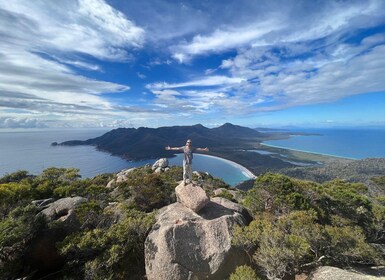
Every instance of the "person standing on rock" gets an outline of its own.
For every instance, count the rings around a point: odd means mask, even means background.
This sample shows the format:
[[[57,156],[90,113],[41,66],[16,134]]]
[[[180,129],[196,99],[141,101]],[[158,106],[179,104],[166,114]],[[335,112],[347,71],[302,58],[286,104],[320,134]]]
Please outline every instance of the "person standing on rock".
[[[185,146],[179,147],[172,147],[168,146],[164,149],[169,150],[182,151],[184,152],[183,165],[183,180],[185,185],[187,182],[187,179],[191,184],[192,182],[192,166],[193,152],[198,151],[202,151],[207,152],[210,150],[206,147],[207,148],[196,148],[192,147],[192,143],[191,139],[188,139]]]

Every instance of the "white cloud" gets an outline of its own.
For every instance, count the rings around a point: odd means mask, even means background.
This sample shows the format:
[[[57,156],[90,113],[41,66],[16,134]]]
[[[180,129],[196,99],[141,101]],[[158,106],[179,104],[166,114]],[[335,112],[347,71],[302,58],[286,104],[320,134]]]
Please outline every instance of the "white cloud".
[[[58,3],[48,1],[30,1],[16,0],[9,2],[4,2],[0,3],[0,9],[3,9],[1,23],[0,32],[10,37],[13,42],[23,46],[25,49],[34,50],[46,51],[50,53],[62,51],[67,52],[77,52],[87,54],[102,59],[118,60],[127,59],[129,56],[124,48],[129,47],[138,47],[143,44],[144,36],[144,30],[133,23],[129,20],[120,12],[116,10],[101,0],[70,0]]]
[[[232,77],[222,76],[217,75],[215,76],[205,76],[201,78],[192,80],[187,82],[168,84],[170,83],[156,83],[147,85],[146,87],[151,90],[168,89],[178,88],[193,87],[208,87],[217,86],[232,85],[241,83],[246,80],[245,79],[245,78],[236,77]]]
[[[138,72],[136,73],[139,78],[141,79],[145,79],[148,77],[142,73]]]
[[[295,106],[332,102],[351,95],[385,91],[385,82],[382,77],[385,72],[385,58],[383,54],[385,50],[385,43],[376,36],[376,40],[368,38],[359,45],[336,45],[334,49],[330,48],[327,53],[322,56],[315,54],[311,57],[303,60],[299,58],[283,62],[286,57],[273,57],[261,54],[265,58],[261,60],[260,50],[256,50],[256,56],[252,56],[253,48],[235,58],[232,63],[226,62],[229,66],[232,73],[238,76],[247,75],[248,79],[253,82],[243,86],[250,92],[254,92],[254,99],[259,98],[266,101],[258,104],[254,111],[273,111]],[[267,63],[273,72],[268,71],[264,68]],[[237,65],[237,60],[244,61]],[[381,42],[384,44],[375,45]]]
[[[47,127],[45,124],[37,119],[31,118],[0,118],[0,128],[43,128]]]
[[[130,49],[141,47],[144,41],[144,30],[129,20],[120,12],[114,9],[102,0],[73,0],[63,1],[59,3],[46,1],[28,1],[16,0],[9,2],[0,1],[0,34],[2,38],[0,45],[0,113],[7,117],[8,122],[17,127],[17,122],[10,122],[15,119],[10,112],[19,112],[20,116],[26,116],[20,120],[30,120],[36,114],[49,120],[48,125],[60,125],[60,120],[69,123],[74,120],[87,122],[86,114],[90,116],[94,123],[98,119],[113,118],[117,115],[129,116],[133,114],[125,110],[116,113],[116,106],[102,95],[106,93],[117,93],[127,91],[131,88],[126,85],[92,79],[80,75],[75,72],[76,68],[94,71],[102,71],[100,66],[86,61],[84,54],[103,60],[113,60],[126,61],[131,59]],[[30,121],[25,126],[34,124]],[[21,121],[19,126],[25,125]]]
[[[254,11],[255,16],[247,22],[233,23],[229,25],[224,25],[219,27],[214,25],[215,30],[205,29],[206,33],[196,35],[190,40],[182,40],[181,42],[170,47],[173,57],[182,63],[191,60],[191,57],[198,55],[206,55],[209,53],[217,53],[227,51],[233,49],[238,50],[241,48],[272,46],[278,44],[294,42],[305,42],[310,40],[314,40],[330,36],[338,35],[342,32],[356,28],[365,28],[383,22],[384,13],[383,15],[384,3],[381,1],[374,0],[367,2],[353,1],[349,3],[328,1],[315,3],[311,3],[310,5],[298,4],[294,2],[286,1],[283,9],[282,4],[275,4],[259,3],[248,12],[241,8],[235,10],[234,17],[242,18],[241,12],[246,15]],[[227,67],[224,63],[223,67]]]
[[[95,64],[88,63],[83,61],[77,60],[62,59],[58,57],[53,56],[53,58],[57,60],[58,62],[69,65],[86,70],[97,71],[101,72],[102,70],[100,66]]]
[[[259,39],[265,35],[272,31],[271,27],[279,28],[279,24],[275,19],[257,23],[252,25],[239,28],[233,28],[230,30],[217,30],[208,36],[196,35],[190,43],[183,43],[172,48],[176,50],[173,57],[182,63],[190,56],[193,55],[203,54],[209,52],[218,52],[244,45]]]

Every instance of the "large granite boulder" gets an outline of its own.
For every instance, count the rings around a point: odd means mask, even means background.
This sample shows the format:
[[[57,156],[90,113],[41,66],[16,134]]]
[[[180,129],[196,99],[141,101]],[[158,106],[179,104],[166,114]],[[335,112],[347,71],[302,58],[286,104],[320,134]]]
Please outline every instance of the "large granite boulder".
[[[314,272],[313,272],[311,277],[309,278],[312,280],[328,280],[332,279],[345,280],[385,280],[385,275],[381,276],[375,276],[349,271],[334,267],[328,266],[324,266],[319,268]]]
[[[240,212],[228,208],[216,202],[209,202],[202,210],[197,213],[186,207],[180,203],[174,203],[159,210],[156,223],[149,234],[145,242],[145,260],[147,280],[158,280],[215,279],[221,280],[228,278],[229,274],[234,271],[237,266],[248,263],[249,259],[243,250],[237,249],[231,245],[232,231],[234,225],[239,225],[243,226],[247,224],[246,220]]]
[[[204,190],[200,187],[190,183],[190,184],[185,185],[182,181],[175,189],[175,193],[177,198],[177,201],[181,203],[188,208],[194,211],[195,212],[197,212],[205,206],[209,201],[209,199],[206,194]]]

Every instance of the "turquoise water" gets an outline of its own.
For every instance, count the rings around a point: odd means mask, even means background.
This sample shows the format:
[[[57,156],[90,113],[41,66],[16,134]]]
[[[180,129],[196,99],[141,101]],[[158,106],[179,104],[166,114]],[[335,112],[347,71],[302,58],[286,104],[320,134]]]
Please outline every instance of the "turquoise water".
[[[264,143],[273,146],[297,150],[316,153],[356,159],[373,158],[385,158],[385,129],[298,129],[297,132],[314,133],[320,134],[321,135],[298,136],[293,136],[289,139],[265,141]]]
[[[154,159],[135,162],[129,162],[118,157],[102,152],[98,151],[92,146],[51,146],[51,142],[61,142],[74,139],[83,140],[99,136],[106,132],[101,130],[65,130],[57,131],[47,130],[45,131],[30,131],[8,132],[0,132],[0,176],[20,170],[26,170],[33,174],[38,174],[45,169],[52,166],[65,168],[74,167],[80,169],[80,174],[84,177],[93,177],[98,174],[108,172],[117,172],[123,169],[133,167],[142,166],[148,163],[152,165],[155,161]],[[193,170],[208,172],[214,176],[221,178],[230,185],[235,185],[249,178],[240,168],[218,158],[194,154]],[[180,155],[169,160],[171,165],[182,165],[182,159]]]

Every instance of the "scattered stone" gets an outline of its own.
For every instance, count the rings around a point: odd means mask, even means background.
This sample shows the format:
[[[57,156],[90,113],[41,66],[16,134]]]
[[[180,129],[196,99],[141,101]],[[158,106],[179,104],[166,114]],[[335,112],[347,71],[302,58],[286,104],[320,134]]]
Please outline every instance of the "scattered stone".
[[[201,187],[193,185],[191,183],[186,185],[182,182],[175,188],[175,192],[177,199],[177,201],[181,203],[188,208],[194,211],[194,212],[198,212],[201,209],[210,201],[205,192]]]
[[[167,158],[162,158],[158,160],[153,164],[152,169],[154,172],[159,174],[160,173],[166,171],[166,168],[168,168],[168,165],[169,163]]]
[[[118,175],[117,176],[116,179],[113,179],[107,183],[106,188],[111,188],[115,187],[116,183],[119,183],[124,182],[128,180],[128,176],[127,175],[131,172],[135,170],[136,169],[135,167],[133,168],[125,169],[116,174]]]

